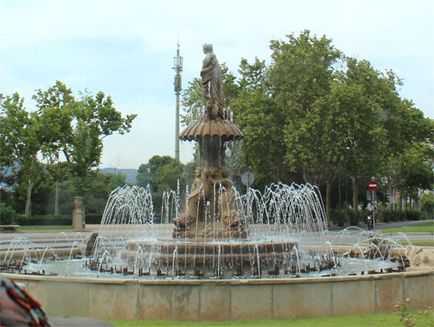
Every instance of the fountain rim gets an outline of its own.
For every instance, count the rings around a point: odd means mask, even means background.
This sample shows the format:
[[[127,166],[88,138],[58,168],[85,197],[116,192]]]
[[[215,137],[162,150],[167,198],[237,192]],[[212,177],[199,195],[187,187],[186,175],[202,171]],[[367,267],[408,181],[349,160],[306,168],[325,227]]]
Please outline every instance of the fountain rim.
[[[129,279],[98,277],[100,278],[86,277],[50,276],[38,276],[17,274],[5,273],[3,275],[18,282],[23,281],[38,281],[65,282],[89,284],[127,284],[150,285],[242,285],[271,285],[294,284],[302,284],[325,283],[335,282],[376,280],[385,279],[390,279],[398,277],[407,278],[423,276],[434,276],[434,269],[430,267],[425,268],[415,268],[411,271],[386,273],[369,275],[345,276],[285,278],[231,279],[148,279],[133,278]]]

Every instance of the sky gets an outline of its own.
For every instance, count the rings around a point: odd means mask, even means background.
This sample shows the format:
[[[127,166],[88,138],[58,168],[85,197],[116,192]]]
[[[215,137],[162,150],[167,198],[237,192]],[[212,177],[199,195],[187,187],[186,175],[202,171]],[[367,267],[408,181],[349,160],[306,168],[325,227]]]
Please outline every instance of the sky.
[[[134,113],[138,115],[129,134],[105,137],[101,167],[137,168],[155,155],[174,155],[175,141],[175,96],[173,88],[174,72],[172,68],[178,40],[184,62],[182,76],[184,89],[193,78],[199,77],[203,56],[202,43],[212,43],[219,62],[225,62],[231,72],[236,73],[242,57],[252,61],[256,57],[269,61],[271,53],[269,47],[270,40],[284,40],[289,33],[297,34],[306,29],[318,36],[324,35],[333,40],[333,45],[349,56],[370,61],[375,68],[381,71],[391,69],[404,81],[399,95],[412,101],[426,116],[434,119],[434,1],[430,0],[322,0],[272,0],[262,1],[246,0],[192,1],[160,0],[124,1],[98,0],[0,0],[0,92],[4,94],[19,92],[25,99],[26,107],[31,111],[34,107],[31,97],[36,89],[46,89],[60,79],[77,94],[86,89],[94,94],[101,91],[111,96],[117,109],[126,114]],[[192,160],[192,143],[180,142],[181,162]]]

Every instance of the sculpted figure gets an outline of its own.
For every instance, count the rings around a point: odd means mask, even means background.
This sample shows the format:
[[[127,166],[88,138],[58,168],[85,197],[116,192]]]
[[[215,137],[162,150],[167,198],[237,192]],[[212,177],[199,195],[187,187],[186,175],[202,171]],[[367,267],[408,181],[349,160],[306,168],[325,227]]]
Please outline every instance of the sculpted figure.
[[[196,170],[196,177],[193,183],[191,191],[187,200],[188,205],[186,210],[179,215],[173,222],[175,225],[174,237],[187,237],[191,238],[200,237],[226,237],[230,236],[235,237],[245,236],[244,226],[244,221],[237,211],[235,194],[230,180],[225,169],[214,167],[208,167]],[[212,217],[208,217],[208,228],[205,220],[206,213],[205,202],[209,205],[208,210],[217,214]]]
[[[200,169],[196,169],[195,174],[195,178],[193,183],[192,188],[187,200],[188,204],[188,210],[184,212],[177,218],[172,222],[176,224],[183,227],[189,224],[194,224],[197,219],[197,215],[203,215],[203,208],[199,208],[202,209],[198,211],[200,202],[202,200],[209,197],[210,190],[209,188],[209,184],[203,177]]]
[[[211,44],[204,44],[203,49],[205,56],[202,63],[201,78],[204,95],[206,102],[206,111],[199,121],[195,122],[184,131],[189,131],[195,140],[199,141],[200,149],[200,166],[196,171],[191,191],[187,199],[187,206],[173,221],[175,227],[172,236],[176,238],[188,238],[194,240],[202,240],[208,238],[246,238],[247,234],[245,219],[237,210],[236,193],[229,177],[229,173],[224,166],[224,143],[231,139],[241,139],[243,135],[226,117],[222,87],[220,68]],[[193,138],[187,137],[188,141]]]
[[[224,100],[222,92],[220,69],[217,58],[213,51],[213,47],[212,44],[203,44],[203,51],[206,55],[203,60],[202,65],[201,76],[204,93],[207,104],[207,114],[209,119],[215,119],[218,117],[224,119]]]

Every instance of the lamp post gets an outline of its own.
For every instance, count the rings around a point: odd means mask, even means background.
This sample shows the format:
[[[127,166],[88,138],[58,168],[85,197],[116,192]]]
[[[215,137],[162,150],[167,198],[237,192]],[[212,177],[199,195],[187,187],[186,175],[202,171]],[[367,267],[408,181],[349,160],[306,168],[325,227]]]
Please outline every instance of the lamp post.
[[[174,66],[172,67],[175,71],[174,85],[174,89],[176,97],[176,109],[175,132],[175,158],[179,163],[179,141],[178,137],[179,133],[179,117],[180,99],[180,95],[182,88],[181,76],[181,72],[183,68],[183,59],[180,55],[180,45],[178,42],[177,47],[177,54],[174,58]]]

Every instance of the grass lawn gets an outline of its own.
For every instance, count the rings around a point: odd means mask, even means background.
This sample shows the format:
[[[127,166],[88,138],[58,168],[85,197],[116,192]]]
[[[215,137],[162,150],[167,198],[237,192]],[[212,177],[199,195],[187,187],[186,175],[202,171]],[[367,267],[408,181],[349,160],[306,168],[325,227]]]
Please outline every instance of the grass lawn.
[[[411,244],[415,246],[430,246],[434,247],[434,237],[433,239],[429,239],[415,240],[411,240]],[[407,241],[401,240],[398,242],[401,244],[407,244]]]
[[[431,222],[421,222],[413,225],[411,226],[424,227],[434,227],[434,221],[429,221]]]
[[[209,322],[209,321],[200,322],[182,321],[138,321],[116,320],[110,321],[115,327],[149,327],[153,326],[160,327],[172,326],[177,327],[209,327],[213,326],[220,327],[290,327],[362,327],[370,326],[393,327],[405,326],[400,321],[400,315],[396,313],[388,314],[377,314],[357,316],[341,316],[314,318],[287,320],[238,321]],[[416,321],[416,326],[432,326],[434,317],[432,311],[428,316],[424,316],[416,312],[412,314]]]
[[[17,228],[17,231],[23,232],[32,231],[57,231],[72,230],[73,227],[70,225],[58,225],[54,226],[46,225],[37,225],[33,226],[29,225],[30,226],[22,226]]]
[[[434,233],[434,226],[430,226],[422,227],[424,226],[415,227],[411,226],[413,227],[407,227],[389,228],[381,229],[380,232],[385,233],[396,233],[400,232],[409,233]]]

